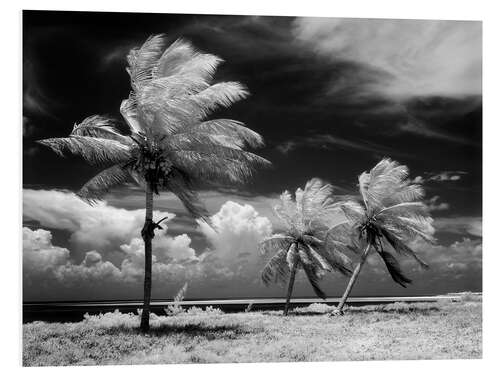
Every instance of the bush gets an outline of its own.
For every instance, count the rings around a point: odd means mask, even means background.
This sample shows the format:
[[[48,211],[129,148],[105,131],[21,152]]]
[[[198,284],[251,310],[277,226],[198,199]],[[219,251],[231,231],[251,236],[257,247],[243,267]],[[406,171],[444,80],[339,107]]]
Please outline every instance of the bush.
[[[328,313],[334,310],[334,306],[330,306],[324,303],[313,303],[308,306],[304,307],[298,307],[293,310],[293,312],[300,314],[305,314],[309,313],[318,314],[323,314]]]
[[[92,315],[85,313],[83,323],[90,326],[101,328],[116,328],[120,327],[127,328],[134,328],[138,326],[140,322],[140,316],[132,313],[120,313],[117,309],[113,312],[103,313],[96,315]]]
[[[468,292],[464,292],[460,294],[460,300],[463,302],[481,302],[482,300],[482,294],[478,293]]]

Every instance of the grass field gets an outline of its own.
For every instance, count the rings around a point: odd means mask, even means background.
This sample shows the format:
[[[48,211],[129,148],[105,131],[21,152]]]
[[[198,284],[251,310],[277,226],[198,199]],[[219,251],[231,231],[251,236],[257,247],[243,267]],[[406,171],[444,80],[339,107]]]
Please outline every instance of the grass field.
[[[291,316],[283,317],[279,311],[224,314],[216,310],[201,311],[196,309],[174,316],[152,316],[152,332],[148,335],[138,334],[139,317],[132,314],[110,313],[98,316],[87,316],[84,321],[77,323],[52,323],[36,322],[23,325],[23,366],[71,365],[138,364],[240,362],[319,361],[425,359],[457,359],[482,358],[482,303],[476,300],[466,300],[461,302],[426,303],[412,304],[398,303],[387,305],[348,308],[344,316],[329,317],[327,313],[330,308],[325,305],[312,305],[307,308],[296,309]]]

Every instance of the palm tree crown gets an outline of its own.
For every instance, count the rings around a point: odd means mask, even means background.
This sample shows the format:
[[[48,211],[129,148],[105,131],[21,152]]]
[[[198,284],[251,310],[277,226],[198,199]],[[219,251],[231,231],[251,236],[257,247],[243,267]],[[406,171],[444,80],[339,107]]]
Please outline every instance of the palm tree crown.
[[[359,177],[359,188],[362,200],[362,204],[350,202],[344,204],[343,208],[347,217],[351,219],[358,234],[358,240],[356,246],[361,247],[367,245],[371,246],[381,257],[394,281],[404,287],[412,281],[403,274],[397,259],[387,250],[391,248],[398,254],[412,257],[423,269],[429,266],[406,244],[417,238],[430,242],[434,242],[433,234],[432,219],[428,214],[426,205],[419,201],[425,196],[421,184],[412,183],[408,177],[409,172],[407,167],[387,158],[379,162],[369,173],[363,172]]]
[[[274,252],[274,256],[267,263],[262,272],[262,280],[267,285],[272,282],[286,282],[293,273],[291,281],[292,285],[296,266],[303,269],[316,294],[321,298],[325,298],[325,294],[317,284],[326,271],[338,271],[346,275],[350,274],[350,258],[343,252],[354,249],[350,244],[349,224],[340,208],[342,204],[332,199],[332,186],[316,178],[308,181],[303,191],[300,187],[296,190],[295,201],[289,192],[285,191],[280,197],[280,202],[274,209],[276,214],[281,220],[286,228],[284,232],[275,234],[261,242],[260,249],[263,254]]]
[[[206,217],[206,213],[194,189],[199,182],[216,184],[242,182],[251,176],[256,167],[270,164],[267,160],[244,150],[246,146],[256,147],[264,144],[261,136],[237,121],[228,119],[207,119],[216,109],[226,107],[246,97],[249,93],[244,86],[237,82],[212,83],[215,71],[222,60],[216,56],[198,52],[186,41],[179,39],[166,48],[166,38],[161,34],[149,38],[140,48],[132,49],[127,58],[132,91],[127,99],[123,100],[120,110],[129,131],[125,133],[121,132],[115,121],[103,116],[91,116],[75,126],[69,137],[48,139],[39,141],[61,155],[68,152],[81,156],[88,162],[105,167],[102,171],[83,186],[79,193],[81,197],[91,202],[100,199],[111,187],[131,179],[143,186],[149,184],[154,192],[161,190],[171,191],[181,200],[188,211],[196,217]]]

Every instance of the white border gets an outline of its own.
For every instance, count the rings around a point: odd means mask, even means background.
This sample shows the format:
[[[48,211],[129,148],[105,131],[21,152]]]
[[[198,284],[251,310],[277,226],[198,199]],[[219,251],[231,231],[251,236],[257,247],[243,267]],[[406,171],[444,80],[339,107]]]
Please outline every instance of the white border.
[[[20,237],[21,219],[21,147],[22,43],[21,9],[35,9],[175,13],[325,16],[337,17],[377,18],[463,19],[483,21],[484,58],[483,93],[484,118],[483,122],[484,152],[484,209],[483,216],[484,240],[483,244],[484,284],[484,334],[483,360],[467,361],[401,361],[226,365],[172,365],[152,368],[144,366],[94,367],[73,367],[70,372],[83,373],[90,371],[100,373],[135,373],[139,371],[162,371],[180,373],[207,373],[230,374],[236,372],[278,372],[297,373],[302,372],[317,373],[325,371],[357,373],[384,374],[395,372],[407,374],[436,373],[491,373],[499,361],[495,361],[498,351],[495,341],[498,337],[499,285],[497,266],[500,262],[498,244],[493,235],[500,211],[496,197],[500,182],[498,176],[498,128],[500,124],[498,116],[499,99],[498,95],[500,62],[498,49],[499,23],[494,1],[430,0],[400,1],[394,0],[307,1],[303,2],[259,0],[240,2],[234,0],[184,1],[108,1],[96,0],[74,1],[31,1],[27,0],[1,4],[1,60],[2,88],[1,93],[2,179],[1,188],[2,206],[1,223],[2,239],[8,238],[1,246],[1,280],[3,307],[1,311],[2,323],[1,366],[4,373],[29,372],[52,373],[65,373],[67,368],[20,369],[21,356],[21,285]]]

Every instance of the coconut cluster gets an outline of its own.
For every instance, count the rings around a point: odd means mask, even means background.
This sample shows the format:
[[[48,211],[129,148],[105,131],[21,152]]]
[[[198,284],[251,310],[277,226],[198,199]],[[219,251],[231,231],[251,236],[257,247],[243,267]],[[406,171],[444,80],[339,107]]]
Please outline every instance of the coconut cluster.
[[[143,150],[138,156],[132,168],[134,170],[144,177],[146,181],[152,185],[154,191],[157,192],[159,187],[163,187],[172,168],[172,163],[159,152],[150,152]]]

